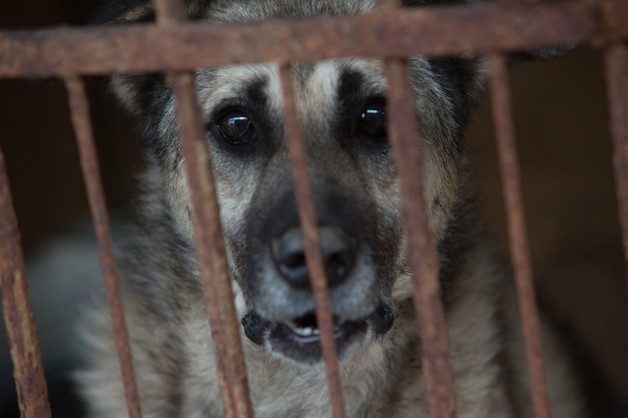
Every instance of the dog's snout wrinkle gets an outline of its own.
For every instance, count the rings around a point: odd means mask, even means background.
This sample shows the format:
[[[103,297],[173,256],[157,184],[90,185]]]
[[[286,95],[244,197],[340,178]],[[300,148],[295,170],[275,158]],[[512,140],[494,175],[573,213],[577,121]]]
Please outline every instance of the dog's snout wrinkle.
[[[322,226],[319,230],[323,260],[329,288],[342,284],[347,279],[354,267],[356,258],[356,246],[354,240],[339,227],[329,226]],[[310,288],[310,281],[305,256],[305,244],[302,231],[298,228],[293,228],[284,233],[281,237],[273,241],[272,246],[273,259],[280,274],[291,286],[298,289]]]

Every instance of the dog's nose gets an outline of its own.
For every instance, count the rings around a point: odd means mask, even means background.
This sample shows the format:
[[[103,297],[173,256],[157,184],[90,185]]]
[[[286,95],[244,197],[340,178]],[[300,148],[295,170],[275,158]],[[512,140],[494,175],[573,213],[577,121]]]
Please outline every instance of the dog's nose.
[[[322,254],[327,279],[328,287],[334,287],[344,282],[350,274],[354,266],[356,257],[355,241],[340,228],[331,226],[324,226],[319,228]],[[293,288],[306,288],[310,287],[309,276],[305,259],[305,245],[302,231],[298,227],[289,230],[279,238],[273,241],[272,250],[274,260],[280,274]]]

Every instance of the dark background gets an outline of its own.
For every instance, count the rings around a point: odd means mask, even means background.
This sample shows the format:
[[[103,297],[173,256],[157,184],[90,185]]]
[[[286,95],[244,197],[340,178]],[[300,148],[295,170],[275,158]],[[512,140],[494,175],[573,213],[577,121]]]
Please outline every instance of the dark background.
[[[556,315],[562,325],[573,333],[579,346],[589,353],[608,383],[624,400],[628,400],[628,281],[623,261],[611,160],[611,146],[601,52],[586,47],[570,55],[554,61],[521,64],[512,70],[513,101],[527,223],[534,273],[541,299]],[[87,206],[63,84],[57,80],[0,80],[0,145],[5,155],[25,251],[28,256],[49,239],[85,217]],[[132,123],[106,90],[106,79],[89,78],[88,85],[95,134],[98,145],[108,203],[114,209],[126,209],[135,192],[135,175],[140,171],[141,161],[138,157],[142,144]],[[506,251],[506,233],[489,106],[486,99],[470,123],[468,143],[471,148],[487,227]],[[0,2],[0,29],[28,29],[61,25],[78,25],[87,23],[103,1],[55,1],[31,0],[27,2]],[[5,384],[11,376],[5,373],[0,379],[0,415],[4,416],[1,402],[13,390]],[[53,415],[68,416],[61,406],[53,405]],[[0,359],[8,357],[6,350],[0,353]]]

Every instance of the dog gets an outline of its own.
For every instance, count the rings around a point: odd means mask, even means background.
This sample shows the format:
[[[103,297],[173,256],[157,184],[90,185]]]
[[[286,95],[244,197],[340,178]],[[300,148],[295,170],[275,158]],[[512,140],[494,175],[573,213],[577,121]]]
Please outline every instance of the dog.
[[[413,285],[406,258],[406,234],[400,208],[400,186],[386,131],[386,82],[383,61],[354,58],[291,66],[296,102],[305,141],[320,230],[323,259],[326,269],[347,417],[428,417],[428,402],[421,358],[421,341],[413,306]],[[253,406],[257,417],[327,417],[331,412],[314,310],[283,127],[282,100],[278,67],[269,63],[196,69],[195,79],[211,154],[229,265],[234,288]],[[486,86],[487,62],[481,55],[452,58],[412,57],[410,67],[425,164],[425,189],[430,228],[437,248],[458,413],[460,417],[533,417],[530,388],[512,278],[479,225],[463,136],[464,125]],[[124,106],[137,117],[147,142],[147,168],[142,177],[143,193],[138,204],[138,219],[120,264],[124,301],[143,414],[147,417],[217,417],[222,415],[215,353],[205,310],[194,246],[190,197],[175,115],[175,102],[162,75],[114,75],[111,87]],[[87,347],[86,366],[75,375],[91,417],[118,417],[126,415],[126,405],[107,305],[104,301],[87,309],[80,333]],[[366,14],[375,10],[374,0],[289,1],[285,0],[197,0],[186,2],[188,18],[213,24],[220,22],[250,22],[279,17],[314,18],[321,16]],[[584,395],[563,344],[545,321],[541,323],[550,400],[553,417],[587,417]],[[155,13],[149,1],[115,1],[99,21],[113,24],[154,21]]]

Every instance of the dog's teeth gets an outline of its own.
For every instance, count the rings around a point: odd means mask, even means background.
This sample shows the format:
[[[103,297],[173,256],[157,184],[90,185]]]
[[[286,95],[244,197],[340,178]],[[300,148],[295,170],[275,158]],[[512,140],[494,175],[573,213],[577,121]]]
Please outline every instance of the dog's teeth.
[[[305,336],[311,336],[313,333],[313,329],[308,327],[309,328],[295,328],[294,331],[300,335]]]
[[[286,324],[291,330],[297,334],[302,336],[307,337],[314,335],[316,336],[320,334],[319,330],[317,328],[307,327],[300,327],[291,321],[286,323]]]

